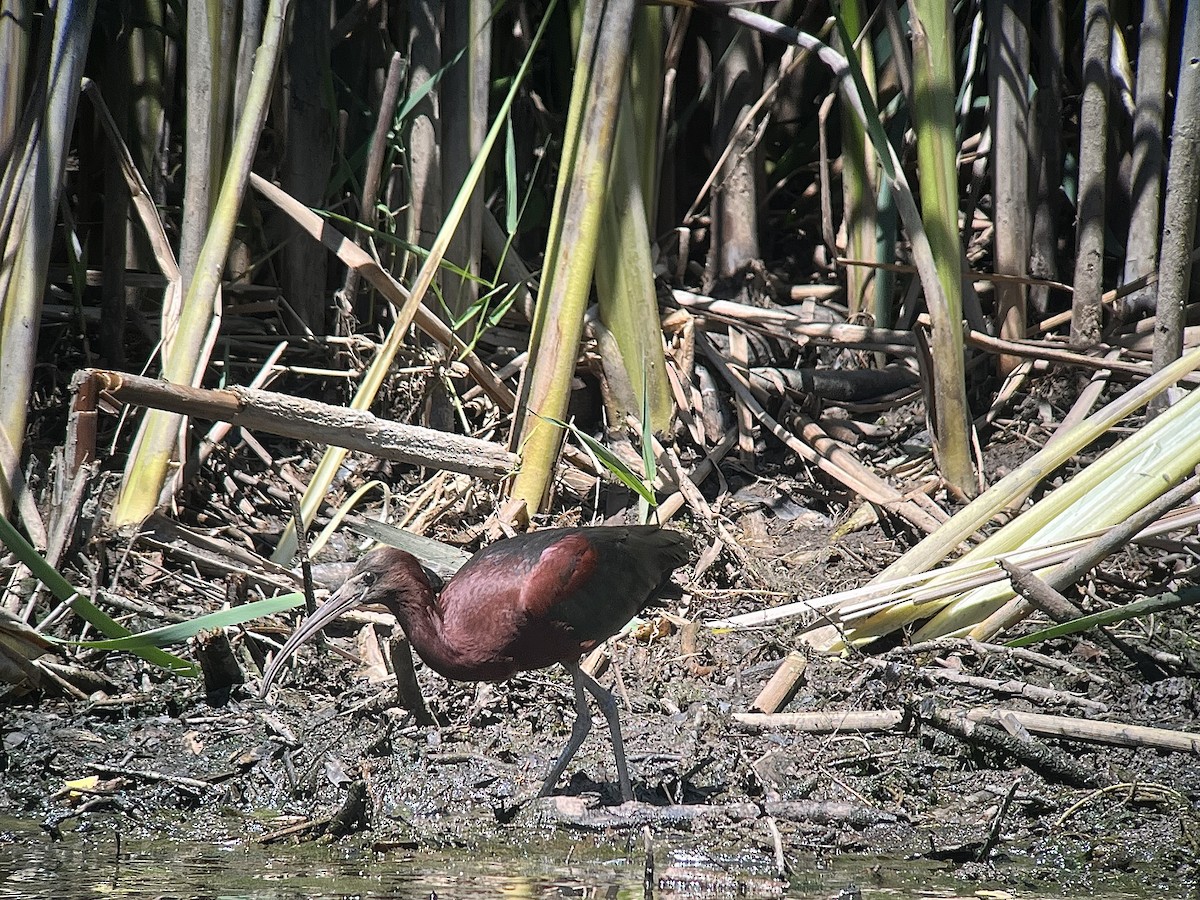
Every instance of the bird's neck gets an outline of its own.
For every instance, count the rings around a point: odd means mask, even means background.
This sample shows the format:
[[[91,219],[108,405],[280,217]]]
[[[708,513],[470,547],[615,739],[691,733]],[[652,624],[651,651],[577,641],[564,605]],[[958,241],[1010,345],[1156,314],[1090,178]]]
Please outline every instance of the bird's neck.
[[[432,669],[444,677],[454,680],[478,680],[492,677],[463,659],[462,648],[457,648],[448,641],[442,607],[431,591],[427,600],[409,597],[402,601],[392,610],[417,654]],[[506,677],[510,672],[495,677]]]
[[[427,661],[432,657],[442,657],[445,653],[445,644],[442,632],[442,611],[433,592],[405,595],[394,603],[391,610],[415,649],[421,657]]]

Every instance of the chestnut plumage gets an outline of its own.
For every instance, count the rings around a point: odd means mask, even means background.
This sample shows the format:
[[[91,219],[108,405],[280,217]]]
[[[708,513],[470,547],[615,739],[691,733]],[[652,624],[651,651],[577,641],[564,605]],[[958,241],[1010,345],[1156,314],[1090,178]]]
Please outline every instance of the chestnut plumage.
[[[297,648],[345,611],[364,603],[383,604],[396,618],[419,655],[431,668],[451,680],[499,682],[521,671],[561,664],[573,675],[576,715],[571,737],[541,786],[541,795],[550,793],[592,726],[584,691],[594,695],[609,724],[623,800],[633,799],[613,695],[578,667],[580,657],[617,632],[636,615],[672,591],[671,573],[688,559],[692,542],[683,534],[654,526],[600,527],[547,529],[502,540],[476,553],[439,593],[414,555],[392,547],[379,547],[362,558],[350,579],[308,619],[302,622],[263,676],[262,694],[267,692],[279,667]]]

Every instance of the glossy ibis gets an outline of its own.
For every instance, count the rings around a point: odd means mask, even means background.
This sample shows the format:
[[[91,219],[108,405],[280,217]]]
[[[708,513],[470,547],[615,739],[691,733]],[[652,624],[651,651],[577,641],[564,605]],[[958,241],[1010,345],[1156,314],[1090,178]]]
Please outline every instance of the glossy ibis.
[[[379,547],[363,557],[346,583],[294,632],[264,675],[262,689],[265,696],[279,667],[298,647],[347,610],[364,603],[382,604],[394,615],[419,655],[433,670],[453,681],[501,681],[521,671],[561,664],[570,672],[574,685],[576,718],[567,744],[549,771],[538,795],[550,794],[593,723],[583,691],[593,694],[609,725],[623,801],[633,798],[614,697],[578,666],[580,657],[617,632],[634,616],[663,597],[671,586],[671,573],[688,559],[692,541],[683,534],[653,526],[602,526],[546,529],[501,540],[474,554],[438,594],[431,577],[411,553],[391,547]]]

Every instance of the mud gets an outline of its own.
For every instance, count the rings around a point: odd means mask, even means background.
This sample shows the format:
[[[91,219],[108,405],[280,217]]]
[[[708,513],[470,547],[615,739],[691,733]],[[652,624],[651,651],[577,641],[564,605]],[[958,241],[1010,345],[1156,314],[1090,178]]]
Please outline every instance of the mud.
[[[235,689],[228,704],[211,706],[200,683],[169,679],[113,655],[114,682],[140,689],[78,701],[11,699],[0,719],[0,811],[57,837],[97,827],[135,838],[212,839],[257,845],[331,840],[383,854],[429,850],[476,854],[481,848],[545,846],[566,837],[593,847],[616,841],[638,860],[666,846],[737,859],[732,890],[761,894],[783,891],[803,873],[836,857],[920,861],[960,880],[1046,890],[1140,889],[1177,897],[1196,891],[1200,758],[1180,752],[1040,740],[1079,768],[1031,767],[998,746],[947,733],[931,724],[938,709],[988,705],[1194,731],[1200,712],[1200,685],[1189,675],[1148,682],[1100,646],[1074,640],[1039,648],[1049,655],[1070,654],[1075,665],[1053,670],[998,652],[974,652],[955,644],[915,654],[901,647],[867,658],[810,657],[801,687],[786,711],[902,710],[907,722],[889,732],[806,734],[770,727],[752,732],[738,722],[786,653],[801,645],[787,627],[749,633],[699,633],[684,654],[681,633],[662,619],[615,641],[602,679],[617,693],[638,802],[620,807],[610,746],[601,717],[553,798],[532,798],[545,770],[567,737],[572,716],[571,679],[556,669],[523,674],[502,685],[451,684],[418,664],[418,677],[437,724],[425,728],[397,704],[393,681],[376,667],[373,684],[348,657],[377,636],[335,630],[328,649],[310,649],[266,701],[256,698],[256,682]],[[754,537],[781,526],[751,508],[739,519],[747,546],[765,573],[825,590],[882,558],[887,539],[877,528],[836,546],[801,525],[775,536],[770,559],[754,549]],[[1060,706],[929,678],[938,669],[1056,691]],[[691,619],[729,611],[731,597],[720,586],[692,593]],[[1175,640],[1190,654],[1190,623],[1182,613],[1161,619],[1157,638]],[[685,868],[675,879],[702,890],[706,876]],[[260,650],[266,644],[247,629],[233,643]],[[1098,775],[1093,784],[1072,783],[1072,770]]]
[[[1200,728],[1200,664],[1193,611],[1179,610],[1120,627],[1123,639],[1164,659],[1168,677],[1150,680],[1110,646],[1077,635],[1036,646],[1040,660],[951,641],[914,651],[897,638],[866,656],[824,657],[805,650],[795,621],[756,631],[718,632],[684,626],[866,583],[915,539],[889,520],[834,537],[859,504],[776,449],[766,448],[755,477],[729,461],[704,490],[742,552],[703,558],[712,536],[694,522],[699,557],[678,573],[686,599],[613,641],[598,677],[618,695],[637,802],[620,806],[611,747],[601,717],[552,798],[532,796],[568,735],[573,714],[570,678],[560,669],[523,673],[503,685],[449,683],[417,663],[418,680],[436,724],[425,726],[400,706],[388,663],[386,624],[335,625],[324,647],[309,647],[264,700],[257,697],[260,666],[288,632],[284,618],[231,629],[233,650],[248,678],[224,703],[210,702],[202,682],[172,678],[126,654],[85,652],[79,660],[108,683],[85,700],[9,692],[0,711],[0,828],[19,844],[33,829],[48,846],[92,839],[217,844],[251,854],[321,842],[379,861],[434,854],[469,862],[504,854],[624,860],[637,886],[652,859],[651,883],[660,891],[721,895],[838,892],[814,873],[849,870],[846,881],[883,887],[897,871],[927,886],[936,872],[965,892],[984,887],[1048,895],[1148,894],[1200,897],[1200,755],[1146,745],[1112,746],[1024,733],[1017,723],[959,733],[942,725],[949,711],[992,707],[1196,733]],[[68,573],[76,585],[96,578],[125,598],[124,622],[136,631],[213,610],[225,599],[220,576],[160,548],[108,539],[90,544]],[[278,479],[246,450],[218,452],[176,518],[185,525],[241,548],[266,552],[290,510],[269,489]],[[886,730],[804,733],[774,724],[752,730],[739,721],[784,658],[798,649],[808,656],[804,678],[785,712],[890,712],[898,722]],[[1116,603],[1194,580],[1193,552],[1124,552],[1088,588]],[[431,531],[474,550],[479,525],[498,506],[499,498],[469,491]],[[919,415],[896,409],[887,415],[892,442],[873,463],[883,471],[900,447],[920,445]],[[1026,456],[1036,441],[1025,437],[987,446],[988,470],[997,477]],[[342,536],[320,559],[350,559],[356,552]],[[590,512],[560,509],[557,524],[574,524]],[[360,469],[354,482],[384,472]]]

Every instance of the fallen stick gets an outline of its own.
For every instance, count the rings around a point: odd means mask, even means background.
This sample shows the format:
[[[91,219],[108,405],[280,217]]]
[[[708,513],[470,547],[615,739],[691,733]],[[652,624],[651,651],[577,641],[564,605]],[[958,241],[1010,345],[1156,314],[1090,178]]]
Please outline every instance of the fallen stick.
[[[734,713],[732,717],[734,722],[748,731],[772,730],[793,731],[815,734],[858,732],[883,732],[897,729],[906,719],[904,710],[862,710],[818,711],[799,713]]]
[[[759,421],[777,438],[808,462],[813,463],[844,485],[875,505],[904,519],[921,531],[931,534],[942,524],[932,515],[864,466],[847,450],[810,422],[805,425],[802,438],[797,437],[769,416],[748,387],[733,371],[724,359],[701,334],[697,334],[697,344],[736,394]]]
[[[1033,734],[1102,744],[1132,747],[1151,747],[1156,749],[1200,754],[1200,734],[1154,727],[1041,714],[995,707],[977,707],[954,711],[972,721],[1004,727],[1004,719],[1009,716]],[[812,733],[892,731],[898,729],[906,718],[902,710],[852,710],[841,712],[775,713],[735,713],[732,717],[735,723],[748,730],[788,730]]]
[[[1036,772],[1045,780],[1082,788],[1096,788],[1111,783],[1113,779],[1104,772],[1088,768],[1065,751],[1033,738],[1026,729],[1006,715],[1012,728],[1004,728],[972,720],[952,711],[942,711],[935,706],[927,710],[913,710],[913,718],[957,739],[968,746],[1007,754],[1021,764]]]
[[[585,798],[572,796],[555,795],[534,800],[528,813],[534,823],[553,824],[589,831],[618,831],[651,826],[683,826],[696,821],[708,820],[757,818],[760,813],[759,807],[752,803],[706,804],[690,804],[663,806],[633,801],[615,807],[591,808]]]
[[[800,651],[791,651],[760,692],[752,704],[752,708],[767,714],[774,713],[786,706],[794,696],[807,668],[808,660]]]
[[[848,347],[879,350],[896,355],[912,355],[915,342],[912,332],[840,323],[812,322],[789,310],[776,308],[761,308],[726,300],[720,300],[681,290],[674,290],[671,295],[678,305],[698,315],[707,314],[747,326],[769,331],[782,331],[804,338],[823,341]]]
[[[964,329],[964,340],[968,345],[987,351],[1037,360],[1043,360],[1096,371],[1117,372],[1143,378],[1152,374],[1150,366],[1106,357],[1095,357],[1058,347],[995,338],[976,330]]]
[[[894,661],[886,661],[867,657],[865,664],[879,670],[887,669],[922,678],[929,684],[946,683],[983,691],[1021,697],[1034,703],[1074,706],[1096,713],[1107,711],[1108,707],[1103,703],[1074,692],[1051,689],[1016,679],[995,679],[971,675],[956,670],[916,666]]]
[[[224,789],[212,782],[153,770],[141,770],[104,764],[92,763],[86,763],[85,767],[95,772],[106,775],[123,777],[147,782],[168,784],[194,791],[205,791],[218,792]]]
[[[301,440],[317,441],[394,460],[498,480],[504,478],[516,468],[520,458],[500,444],[381,419],[368,412],[257,389],[238,387],[215,390],[200,389],[130,374],[96,369],[83,369],[72,379],[76,391],[85,382],[95,378],[101,392],[117,402],[148,407],[223,422]]]

